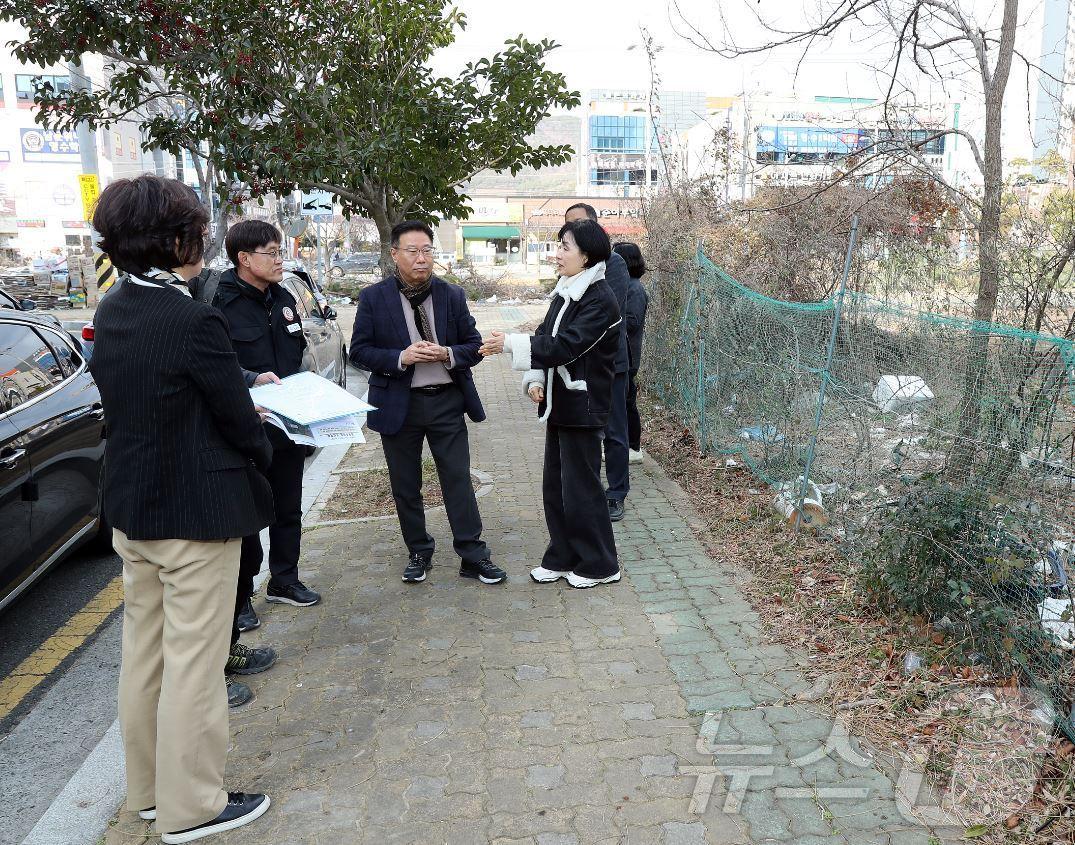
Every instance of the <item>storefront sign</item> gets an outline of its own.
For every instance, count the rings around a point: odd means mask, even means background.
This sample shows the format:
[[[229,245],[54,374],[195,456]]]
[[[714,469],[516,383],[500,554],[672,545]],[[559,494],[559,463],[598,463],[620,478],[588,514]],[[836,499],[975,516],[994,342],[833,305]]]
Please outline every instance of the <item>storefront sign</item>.
[[[99,179],[96,174],[80,174],[78,178],[80,187],[83,215],[84,220],[90,220],[92,216],[100,191]]]
[[[30,163],[70,163],[79,159],[80,151],[76,133],[68,131],[58,132],[40,129],[20,129],[23,161]]]
[[[16,227],[21,229],[36,228],[46,228],[46,221],[43,219],[18,218],[20,219],[16,219]]]

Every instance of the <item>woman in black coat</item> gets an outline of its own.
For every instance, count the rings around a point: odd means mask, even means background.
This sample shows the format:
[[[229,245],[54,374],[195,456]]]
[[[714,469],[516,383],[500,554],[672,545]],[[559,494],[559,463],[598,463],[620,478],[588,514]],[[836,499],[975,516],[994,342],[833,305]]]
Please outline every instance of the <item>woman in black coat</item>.
[[[605,262],[612,252],[608,236],[595,221],[587,219],[567,224],[559,232],[560,245],[556,260],[561,275],[544,321],[534,335],[493,333],[481,348],[484,355],[510,351],[513,368],[526,371],[522,387],[539,407],[540,419],[547,424],[543,477],[543,499],[550,540],[541,565],[530,572],[534,581],[545,584],[565,578],[572,587],[585,588],[620,580],[621,574],[601,474],[602,433],[609,417],[621,315],[615,297],[604,279]]]

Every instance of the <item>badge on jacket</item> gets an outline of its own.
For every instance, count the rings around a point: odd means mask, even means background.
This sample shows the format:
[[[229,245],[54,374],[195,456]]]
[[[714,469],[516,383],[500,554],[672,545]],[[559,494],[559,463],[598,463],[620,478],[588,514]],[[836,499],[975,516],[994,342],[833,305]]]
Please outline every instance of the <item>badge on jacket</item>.
[[[289,322],[295,320],[295,315],[293,311],[290,307],[285,306],[282,310],[282,313],[285,319]]]

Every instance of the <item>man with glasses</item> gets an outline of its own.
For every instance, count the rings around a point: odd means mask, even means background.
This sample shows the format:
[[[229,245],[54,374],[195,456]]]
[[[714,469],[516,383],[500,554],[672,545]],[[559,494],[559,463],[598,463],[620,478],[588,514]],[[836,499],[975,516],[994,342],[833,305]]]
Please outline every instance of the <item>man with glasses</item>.
[[[398,518],[409,558],[402,577],[406,583],[423,582],[432,566],[435,539],[427,533],[421,488],[423,443],[427,440],[436,466],[456,552],[461,560],[459,575],[495,585],[507,579],[504,571],[492,563],[488,547],[481,538],[482,524],[471,481],[469,442],[464,413],[477,423],[486,417],[469,369],[482,359],[478,351],[482,342],[462,289],[433,276],[433,232],[424,222],[410,220],[394,227],[391,237],[396,273],[362,292],[349,351],[354,366],[370,371],[368,401],[377,409],[368,415],[368,428],[380,433]]]
[[[301,371],[306,342],[296,301],[282,282],[284,258],[280,231],[265,221],[244,220],[229,228],[224,245],[233,268],[222,273],[211,303],[225,316],[232,344],[249,387],[273,382]],[[266,588],[266,601],[304,607],[319,603],[322,596],[306,587],[299,578],[302,479],[306,452],[275,426],[264,425],[273,450],[273,459],[266,473],[272,489],[276,519],[269,529],[269,581]],[[260,571],[263,555],[260,537],[256,534],[243,538],[231,655],[226,669],[233,675],[253,674],[269,668],[277,657],[271,649],[250,649],[238,642],[239,632],[261,625],[251,603],[254,576]],[[203,298],[195,287],[195,298]]]

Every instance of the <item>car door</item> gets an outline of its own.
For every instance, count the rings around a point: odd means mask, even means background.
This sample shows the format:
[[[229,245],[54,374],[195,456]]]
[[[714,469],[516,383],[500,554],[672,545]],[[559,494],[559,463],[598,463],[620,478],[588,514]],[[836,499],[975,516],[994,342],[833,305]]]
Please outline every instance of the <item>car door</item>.
[[[13,354],[26,382],[34,385],[35,392],[10,414],[11,421],[24,435],[32,469],[31,542],[38,560],[44,560],[62,551],[92,530],[98,513],[100,484],[104,457],[104,435],[103,412],[98,391],[78,350],[65,333],[35,325],[19,338]]]
[[[27,494],[31,474],[29,456],[23,437],[7,417],[9,393],[5,388],[10,377],[10,362],[2,348],[3,340],[0,336],[0,548],[4,549],[0,557],[0,607],[32,570],[35,562],[30,541],[30,513],[31,503]]]

